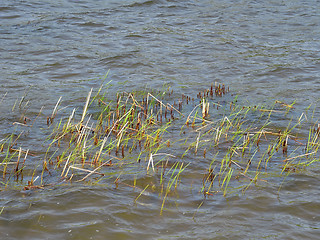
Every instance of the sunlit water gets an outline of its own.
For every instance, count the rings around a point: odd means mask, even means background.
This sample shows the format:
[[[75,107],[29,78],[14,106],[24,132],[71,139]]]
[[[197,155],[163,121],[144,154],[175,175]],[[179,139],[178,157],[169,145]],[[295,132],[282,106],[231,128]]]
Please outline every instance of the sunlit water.
[[[20,144],[40,155],[48,149],[41,136],[46,132],[45,116],[50,115],[58,99],[62,96],[62,107],[66,107],[62,112],[69,114],[75,106],[81,108],[90,89],[98,89],[106,73],[110,70],[105,82],[112,80],[109,90],[111,97],[115,92],[136,90],[142,88],[162,89],[164,84],[170,85],[175,92],[193,95],[206,88],[216,81],[229,85],[233,96],[238,95],[242,102],[249,104],[270,104],[276,100],[290,104],[296,100],[293,116],[297,117],[310,105],[318,101],[320,86],[320,2],[315,0],[305,1],[167,1],[163,0],[139,1],[59,1],[1,1],[0,8],[0,140],[13,131],[13,122],[18,121],[22,113],[10,110],[26,95],[22,105],[28,103],[28,116],[34,117],[44,105],[42,121],[34,124],[40,129],[22,136]],[[140,191],[121,185],[117,189],[111,180],[97,185],[81,184],[54,186],[42,190],[24,191],[20,189],[4,190],[0,192],[0,225],[1,239],[262,239],[318,239],[320,234],[319,170],[316,166],[290,176],[282,183],[283,178],[272,180],[268,183],[261,182],[255,187],[248,189],[244,195],[236,190],[225,198],[219,195],[205,199],[199,192],[204,171],[210,162],[204,161],[189,167],[178,193],[168,198],[164,212],[160,217],[162,198],[157,192],[147,191],[134,203]],[[285,127],[280,120],[272,124],[277,127]],[[313,116],[318,119],[319,112],[317,108]],[[304,134],[309,129],[301,129]]]

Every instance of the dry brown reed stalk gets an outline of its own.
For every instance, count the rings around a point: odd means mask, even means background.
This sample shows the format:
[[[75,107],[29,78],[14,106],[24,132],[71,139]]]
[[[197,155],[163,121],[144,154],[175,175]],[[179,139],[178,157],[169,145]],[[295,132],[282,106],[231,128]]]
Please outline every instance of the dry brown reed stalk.
[[[281,104],[280,105],[291,109],[294,108],[292,103],[291,105],[290,105],[280,101],[276,100],[275,103]]]
[[[24,123],[14,122],[13,121],[13,125],[19,125],[23,126],[30,127],[30,126]]]
[[[82,116],[80,121],[80,125],[82,124],[86,115],[87,111],[91,96],[93,89],[92,87],[90,91],[88,94],[85,105],[83,109],[83,111]]]
[[[62,98],[62,96],[60,96],[60,97],[56,104],[51,116],[51,120],[53,120],[55,117],[57,113],[57,109],[60,102]]]
[[[191,118],[195,119],[196,118],[190,115],[193,113],[200,105],[201,107],[201,103],[197,105],[193,108],[193,109],[189,114],[185,123],[186,126],[189,126],[190,117]]]
[[[13,125],[19,125],[27,127],[32,127],[35,120],[33,121],[32,125],[28,125],[27,122],[27,120],[30,121],[32,120],[30,119],[25,116],[23,118],[24,123],[17,122],[13,122]]]
[[[76,109],[74,108],[70,116],[69,117],[66,127],[66,132],[68,130],[72,119],[73,119],[74,114]]]
[[[118,138],[117,144],[116,147],[116,151],[118,152],[121,142],[125,127],[126,128],[128,124],[128,122],[126,122],[124,126],[123,126],[119,132],[116,137]]]
[[[57,113],[57,109],[60,102],[62,98],[62,96],[60,96],[60,97],[56,104],[52,113],[50,117],[47,117],[47,125],[52,124],[55,117]]]
[[[269,109],[257,109],[261,112],[265,112],[276,113],[284,113],[284,111]]]
[[[216,129],[216,133],[215,138],[214,140],[215,144],[219,144],[220,138],[222,133],[222,129],[219,128],[221,127],[217,127]]]
[[[316,152],[318,151],[314,151],[309,153],[299,155],[294,157],[284,159],[283,161],[285,162],[299,158],[305,157],[311,155],[318,153]]]
[[[96,164],[98,162],[101,154],[104,146],[107,140],[107,137],[104,138],[99,151],[94,161]]]
[[[88,126],[89,122],[91,118],[91,115],[90,115],[85,125],[82,125],[82,122],[80,122],[80,127],[78,129],[78,133],[77,144],[80,144],[81,142],[84,138],[88,132],[88,129],[91,130],[93,129],[89,129]]]
[[[19,166],[21,154],[21,148],[20,146],[18,154],[18,158],[15,170],[15,173],[16,175],[19,169]]]
[[[0,163],[0,165],[15,165],[19,162],[15,161],[17,162],[4,162]]]
[[[196,140],[195,153],[196,155],[197,153],[199,143],[199,139],[200,139],[201,132],[200,131]]]
[[[210,103],[207,101],[206,100],[204,97],[202,100],[202,117],[203,119],[207,117],[209,114],[209,109]]]
[[[21,149],[22,154],[23,153],[28,153],[28,155],[32,156],[36,156],[36,154],[35,153],[31,153],[28,148],[26,151],[25,149]],[[20,150],[20,149],[16,149],[11,147],[8,149],[12,152],[19,152]]]
[[[85,180],[89,177],[94,174],[98,174],[95,172],[97,171],[104,166],[107,166],[111,164],[111,160],[108,161],[102,164],[96,168],[92,171],[90,171],[90,173],[81,179],[76,182],[80,182]]]
[[[162,105],[165,107],[168,107],[166,105],[161,102],[163,101],[158,100],[156,97],[149,93],[148,92],[148,96],[150,96],[160,103]],[[168,105],[169,106],[177,112],[182,116],[185,117],[184,114],[183,114],[173,106],[171,104],[167,103]]]
[[[153,172],[155,172],[153,160],[152,153],[150,153],[150,155],[147,168],[147,172],[148,172],[150,164],[151,163],[152,168]]]
[[[61,174],[61,178],[63,176],[67,166],[69,162],[70,158],[72,154],[73,153],[70,153],[65,164]]]
[[[81,171],[88,172],[94,174],[101,175],[99,176],[104,176],[104,174],[103,173],[95,172],[91,170],[78,167],[74,166],[69,166],[69,168]]]
[[[25,156],[23,160],[22,167],[20,168],[21,170],[21,175],[22,173],[22,172],[25,166],[26,159],[28,155],[29,151],[29,149],[27,149],[27,153],[26,151]]]

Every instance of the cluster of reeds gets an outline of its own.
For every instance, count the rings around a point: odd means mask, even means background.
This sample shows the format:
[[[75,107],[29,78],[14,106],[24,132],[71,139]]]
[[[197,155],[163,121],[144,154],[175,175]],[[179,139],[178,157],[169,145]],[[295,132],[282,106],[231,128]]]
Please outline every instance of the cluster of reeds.
[[[118,93],[115,100],[109,100],[107,92],[102,93],[102,87],[93,95],[93,89],[88,93],[81,115],[75,108],[67,118],[62,116],[60,120],[56,120],[62,98],[57,101],[51,115],[45,117],[45,122],[51,133],[46,139],[47,148],[44,154],[37,158],[42,160],[33,170],[29,168],[27,182],[22,184],[25,190],[44,187],[49,184],[65,182],[86,182],[97,183],[105,179],[111,179],[116,188],[121,184],[140,190],[136,202],[145,191],[157,189],[163,198],[161,213],[166,200],[177,188],[185,170],[189,166],[202,169],[202,175],[198,180],[201,186],[200,192],[207,196],[213,195],[220,192],[225,196],[229,191],[233,191],[231,185],[238,180],[246,183],[241,188],[244,193],[254,182],[268,182],[266,173],[269,168],[279,170],[279,177],[299,170],[318,161],[320,125],[314,120],[308,121],[306,113],[302,113],[298,118],[288,118],[288,113],[294,110],[293,105],[277,101],[269,108],[262,105],[247,106],[239,104],[237,97],[233,98],[229,93],[229,87],[216,83],[198,93],[196,97],[176,94],[169,87],[160,91],[138,91]],[[3,179],[1,190],[5,189],[13,179],[22,181],[28,158],[33,155],[32,151],[16,146],[23,131],[19,134],[11,134],[0,141],[1,170]],[[24,116],[14,124],[30,129],[41,114],[42,108],[33,121]],[[158,176],[159,182],[137,183],[139,176],[152,175]],[[276,124],[272,118],[280,116],[287,121],[286,127],[270,127]],[[298,130],[310,126],[309,137],[304,137]],[[135,176],[131,183],[125,175]]]

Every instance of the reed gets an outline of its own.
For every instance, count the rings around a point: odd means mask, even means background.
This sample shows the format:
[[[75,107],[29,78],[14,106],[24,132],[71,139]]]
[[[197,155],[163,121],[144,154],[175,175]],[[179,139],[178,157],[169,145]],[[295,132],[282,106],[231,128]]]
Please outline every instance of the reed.
[[[228,87],[223,84],[214,83],[210,87],[199,92],[196,97],[176,93],[166,85],[161,91],[152,90],[117,93],[116,99],[108,99],[107,91],[103,93],[103,84],[96,92],[92,88],[86,97],[81,113],[75,107],[69,115],[56,120],[63,98],[59,98],[51,114],[46,117],[41,114],[42,108],[31,124],[26,124],[24,119],[13,125],[33,131],[35,121],[41,121],[51,133],[43,139],[48,148],[39,156],[35,156],[38,161],[36,167],[29,158],[35,158],[32,151],[18,144],[25,130],[6,136],[1,136],[0,147],[0,169],[3,178],[2,185],[6,190],[9,182],[14,181],[24,189],[44,189],[52,184],[71,183],[96,183],[104,181],[113,181],[117,188],[121,186],[140,191],[134,201],[140,201],[142,195],[150,191],[158,191],[161,200],[160,215],[164,211],[167,199],[178,195],[179,183],[189,178],[184,178],[194,168],[202,173],[198,180],[198,192],[208,197],[221,193],[222,197],[239,188],[243,194],[254,184],[265,183],[266,171],[280,171],[279,178],[300,171],[311,165],[319,164],[319,143],[320,125],[314,119],[314,110],[310,113],[311,105],[297,119],[295,114],[289,115],[295,111],[294,105],[276,101],[271,106],[257,105],[248,105],[241,102],[238,96],[234,97],[230,96]],[[26,94],[15,104],[25,111],[29,104]],[[281,118],[286,121],[286,127],[278,128],[274,119]],[[140,182],[146,177],[152,176],[159,180]],[[308,136],[304,136],[300,131],[309,128]],[[26,181],[18,182],[18,178],[22,179],[24,174]],[[132,184],[127,183],[133,174]]]

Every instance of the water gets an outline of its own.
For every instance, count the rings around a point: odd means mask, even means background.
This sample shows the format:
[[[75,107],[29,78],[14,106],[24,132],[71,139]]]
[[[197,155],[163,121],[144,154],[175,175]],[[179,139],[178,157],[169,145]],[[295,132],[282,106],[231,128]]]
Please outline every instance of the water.
[[[27,114],[31,119],[44,106],[41,122],[35,122],[40,131],[31,131],[20,140],[22,147],[29,148],[41,156],[48,146],[39,142],[44,132],[44,118],[50,115],[58,99],[62,95],[64,113],[70,113],[74,107],[82,107],[90,88],[98,89],[104,75],[110,70],[106,81],[112,80],[110,95],[117,91],[129,91],[145,87],[159,89],[167,83],[177,92],[194,95],[216,81],[229,85],[233,94],[238,94],[243,102],[254,104],[268,104],[276,100],[291,103],[296,100],[294,113],[298,116],[312,103],[318,102],[320,86],[320,27],[320,1],[271,1],[166,1],[162,0],[140,1],[61,1],[1,1],[0,8],[0,68],[1,72],[0,85],[0,140],[13,131],[12,122],[20,120],[21,112],[11,110],[14,103],[26,94],[25,103],[29,101]],[[225,198],[217,195],[204,201],[203,205],[197,210],[204,198],[194,186],[201,182],[206,165],[189,171],[178,195],[168,198],[163,216],[159,215],[162,200],[157,193],[149,192],[133,203],[139,192],[123,185],[116,189],[110,180],[99,185],[75,184],[28,192],[15,189],[1,191],[0,228],[3,239],[149,239],[314,239],[318,239],[320,206],[319,197],[319,170],[315,167],[288,177],[278,195],[279,180],[249,189],[244,196],[236,191]],[[274,125],[278,127],[284,127],[280,118]],[[315,119],[320,113],[316,109]],[[308,128],[300,130],[306,132]]]

